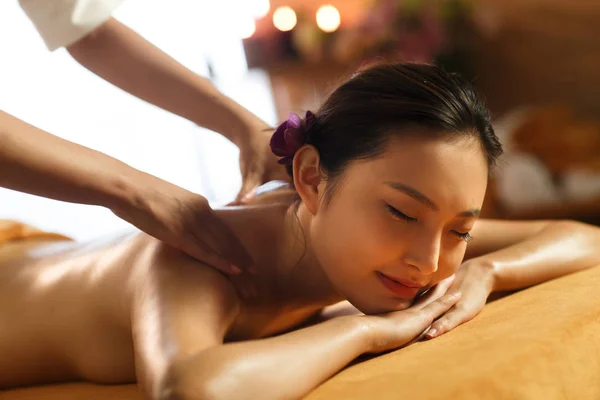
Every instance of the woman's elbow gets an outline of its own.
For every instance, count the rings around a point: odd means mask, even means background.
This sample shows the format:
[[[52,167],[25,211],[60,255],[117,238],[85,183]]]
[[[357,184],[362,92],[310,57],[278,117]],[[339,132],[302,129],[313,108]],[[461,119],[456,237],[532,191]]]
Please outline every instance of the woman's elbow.
[[[173,365],[168,370],[155,393],[153,400],[217,400],[226,399],[227,397],[225,388],[219,384],[220,378],[213,374],[206,376],[200,371],[192,375],[191,371],[183,365]]]

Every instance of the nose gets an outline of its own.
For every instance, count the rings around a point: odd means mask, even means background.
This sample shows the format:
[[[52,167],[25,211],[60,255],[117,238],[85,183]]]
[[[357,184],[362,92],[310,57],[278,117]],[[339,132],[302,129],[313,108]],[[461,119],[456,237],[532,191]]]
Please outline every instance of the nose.
[[[428,235],[430,236],[420,238],[420,240],[416,240],[411,243],[407,252],[404,258],[404,263],[416,267],[422,275],[429,275],[437,271],[439,262],[441,243],[441,235]]]

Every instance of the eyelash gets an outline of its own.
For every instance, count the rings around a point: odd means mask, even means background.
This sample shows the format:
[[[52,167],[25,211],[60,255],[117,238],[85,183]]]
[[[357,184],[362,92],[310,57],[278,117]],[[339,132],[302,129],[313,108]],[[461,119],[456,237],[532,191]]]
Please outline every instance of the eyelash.
[[[406,222],[416,222],[418,219],[410,217],[388,204],[387,209],[393,216],[402,220]],[[468,242],[474,238],[467,232],[461,233],[463,232],[452,231],[453,234],[463,241]]]
[[[388,204],[387,207],[388,211],[394,216],[407,222],[415,222],[418,220],[417,219],[410,217]]]
[[[467,232],[463,233],[455,231],[453,231],[454,234],[462,240],[468,243],[468,242],[472,240],[474,238]]]

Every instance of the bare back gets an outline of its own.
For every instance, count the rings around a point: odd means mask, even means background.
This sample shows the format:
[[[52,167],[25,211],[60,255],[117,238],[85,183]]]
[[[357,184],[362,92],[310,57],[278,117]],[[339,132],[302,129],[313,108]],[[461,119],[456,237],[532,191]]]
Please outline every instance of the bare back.
[[[0,387],[44,383],[82,378],[108,382],[126,381],[133,378],[132,344],[131,335],[127,334],[131,293],[127,288],[127,282],[134,260],[145,245],[141,235],[116,238],[111,241],[90,246],[70,242],[7,244],[2,247],[0,273],[0,353],[7,362],[0,364]]]
[[[132,324],[134,303],[145,289],[147,276],[152,269],[163,268],[180,275],[179,279],[186,280],[186,269],[202,270],[207,279],[197,281],[197,292],[206,292],[207,296],[228,297],[224,302],[232,306],[220,311],[207,311],[207,313],[231,313],[232,317],[223,341],[244,340],[272,335],[296,326],[315,313],[315,308],[292,306],[281,302],[270,291],[268,273],[259,275],[257,283],[264,296],[242,302],[236,296],[232,285],[216,271],[171,249],[142,233],[135,233],[88,245],[69,242],[24,242],[0,247],[0,355],[5,362],[0,363],[0,388],[84,379],[101,383],[122,383],[136,381],[134,338]],[[252,236],[252,227],[244,228],[248,213],[243,210],[228,214],[225,219],[231,221],[241,238]],[[217,294],[214,290],[215,280],[223,284]],[[207,323],[221,316],[206,315]]]

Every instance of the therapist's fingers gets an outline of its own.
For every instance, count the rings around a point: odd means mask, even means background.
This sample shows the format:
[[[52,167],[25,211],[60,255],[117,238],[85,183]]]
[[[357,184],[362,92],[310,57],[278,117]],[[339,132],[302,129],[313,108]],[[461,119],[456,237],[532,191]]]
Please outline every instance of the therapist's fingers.
[[[251,257],[247,250],[234,232],[223,222],[219,219],[216,215],[212,214],[208,228],[209,233],[215,238],[215,243],[213,247],[217,253],[223,255],[236,266],[244,272],[254,272],[254,265]]]
[[[243,299],[250,299],[255,298],[259,296],[256,283],[254,281],[254,277],[247,274],[242,274],[235,276],[230,276],[229,279],[232,283],[239,296]]]
[[[206,242],[206,237],[199,237],[190,233],[179,247],[184,251],[184,252],[198,260],[228,275],[235,275],[239,274],[243,271],[228,260],[224,258],[209,245]]]
[[[216,269],[228,275],[230,280],[239,296],[243,299],[249,299],[258,296],[256,285],[248,274],[243,274],[241,269],[236,266],[231,264],[209,246],[204,244],[197,244],[202,241],[199,239],[195,239],[193,245],[189,243],[183,246],[182,250],[191,256]]]
[[[290,182],[291,178],[287,173],[285,166],[278,163],[278,157],[271,152],[270,141],[273,130],[269,128],[265,129],[266,125],[262,125],[255,131],[250,133],[250,137],[254,138],[244,146],[240,147],[240,170],[242,174],[242,186],[236,198],[235,204],[247,204],[251,202],[255,195],[255,189],[267,182],[277,180]]]
[[[241,190],[235,200],[227,204],[227,206],[239,206],[248,205],[252,203],[256,197],[258,186],[255,186],[247,192]]]
[[[231,274],[236,275],[244,271],[249,272],[254,271],[252,258],[238,238],[230,228],[213,213],[205,213],[197,224],[198,229],[195,235],[198,239],[201,248],[209,248],[213,253],[209,256],[214,260],[218,260],[214,267],[227,274]]]
[[[253,276],[249,275],[248,273],[254,275],[256,271],[252,263],[245,263],[243,271],[240,267],[234,272],[236,273],[229,274],[229,279],[233,284],[240,297],[244,299],[250,299],[258,296],[257,286]],[[210,244],[213,249],[221,249],[212,251],[220,257],[222,253],[228,251],[226,247],[218,247],[224,243],[231,243],[231,241],[238,241],[237,237],[231,232],[215,229],[215,226],[211,226],[205,236],[205,240]],[[239,245],[242,249],[241,251],[246,252],[240,242]],[[227,235],[233,235],[231,237]]]
[[[240,205],[245,204],[249,204],[253,199],[256,195],[257,188],[264,183],[262,173],[259,173],[259,171],[253,171],[248,173],[244,178],[243,176],[242,186],[237,196],[236,197],[235,204]]]

